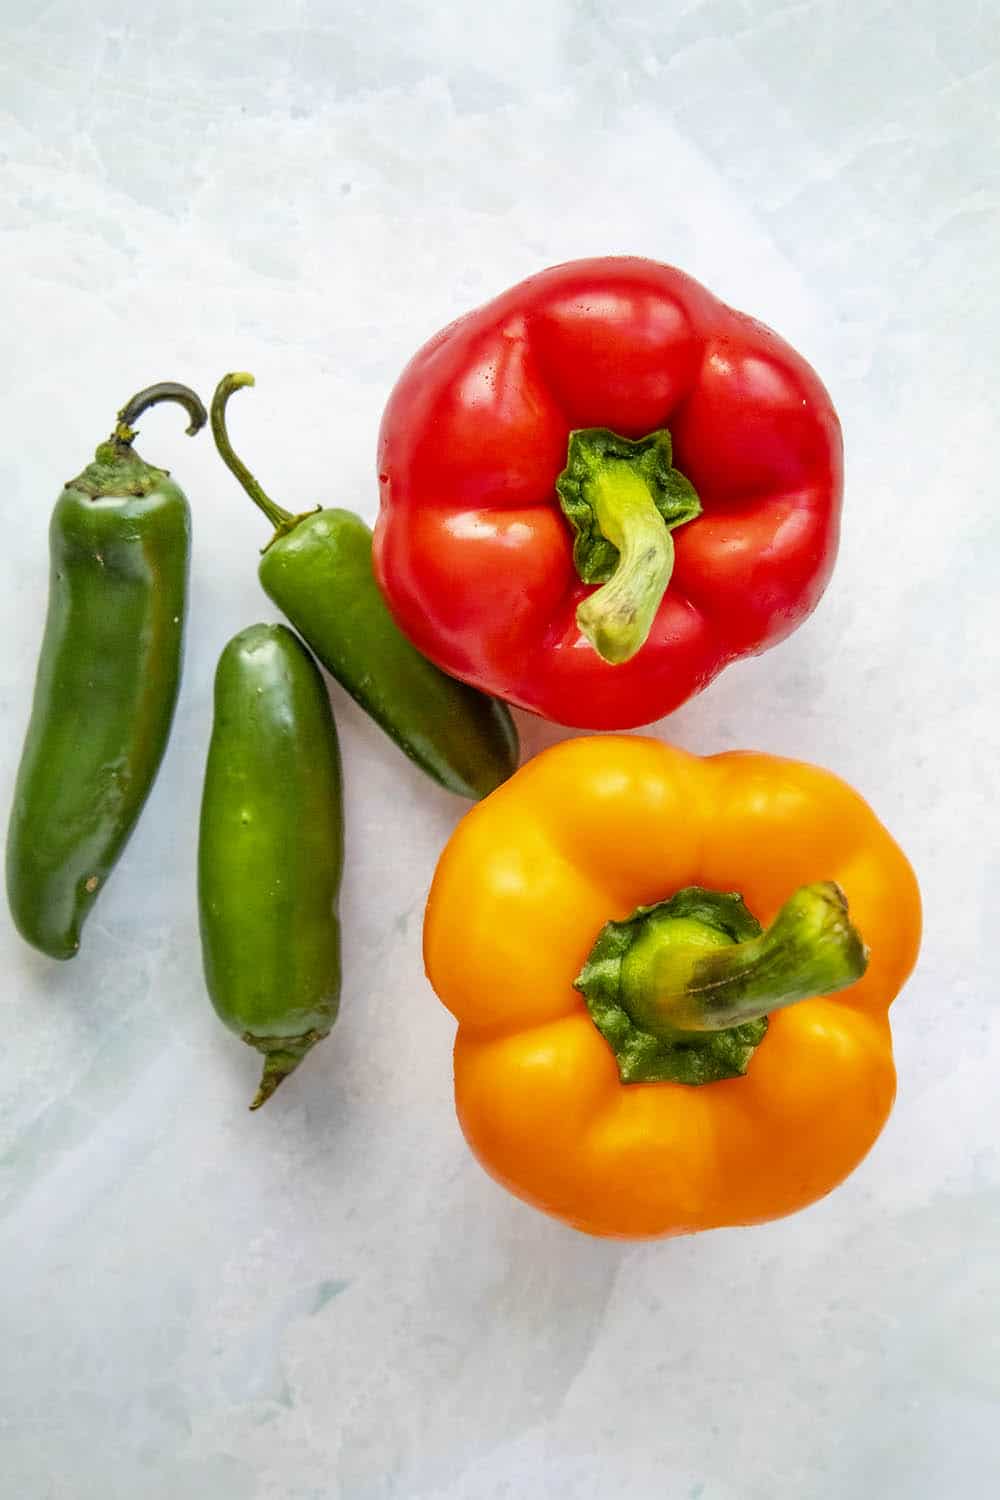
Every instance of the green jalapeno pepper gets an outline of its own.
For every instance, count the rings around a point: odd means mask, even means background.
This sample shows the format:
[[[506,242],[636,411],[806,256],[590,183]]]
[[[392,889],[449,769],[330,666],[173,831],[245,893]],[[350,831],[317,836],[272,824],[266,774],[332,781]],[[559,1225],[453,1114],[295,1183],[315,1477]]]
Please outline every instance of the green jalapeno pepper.
[[[179,687],[185,619],[190,543],[189,504],[167,472],[144,462],[133,449],[134,424],[145,409],[161,401],[176,401],[188,411],[190,435],[206,424],[206,412],[193,390],[164,382],[138,393],[121,411],[112,437],[97,448],[94,462],[66,484],[55,505],[50,526],[50,592],[31,715],[17,778],[7,844],[7,893],[14,924],[27,941],[53,958],[70,959],[79,949],[81,926],[132,832],[153,783],[166,746]]]
[[[309,653],[286,626],[258,624],[241,631],[223,650],[216,673],[214,724],[207,762],[201,816],[198,865],[200,927],[206,983],[216,1011],[225,1024],[265,1056],[262,1082],[251,1108],[258,1108],[331,1028],[337,1015],[340,985],[340,928],[336,910],[343,859],[341,774],[338,741],[325,684]]]
[[[518,761],[518,735],[506,706],[447,676],[420,654],[396,626],[372,573],[372,533],[358,516],[342,509],[322,509],[295,516],[273,502],[232,449],[225,426],[225,407],[234,390],[255,384],[251,374],[233,373],[220,380],[210,409],[213,433],[220,456],[276,530],[264,550],[258,573],[263,587],[330,672],[406,754],[443,787],[465,797],[481,799],[513,773]]]

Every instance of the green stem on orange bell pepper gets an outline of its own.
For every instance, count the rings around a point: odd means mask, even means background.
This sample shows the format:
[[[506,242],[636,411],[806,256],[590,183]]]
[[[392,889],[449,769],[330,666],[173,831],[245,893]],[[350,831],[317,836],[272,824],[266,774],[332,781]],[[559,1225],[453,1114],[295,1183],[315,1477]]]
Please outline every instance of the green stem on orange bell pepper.
[[[614,1050],[623,1081],[711,1082],[743,1073],[765,1032],[768,1013],[801,1000],[838,991],[859,979],[867,966],[867,948],[849,918],[846,900],[838,885],[828,880],[799,888],[764,932],[738,895],[690,887],[663,902],[636,910],[625,922],[609,922],[604,926],[575,984],[586,998],[593,1020]]]

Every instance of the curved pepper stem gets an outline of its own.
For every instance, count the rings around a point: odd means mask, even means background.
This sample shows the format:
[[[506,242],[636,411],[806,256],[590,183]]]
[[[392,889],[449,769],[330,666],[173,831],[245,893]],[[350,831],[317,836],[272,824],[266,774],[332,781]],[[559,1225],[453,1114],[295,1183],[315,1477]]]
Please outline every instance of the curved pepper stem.
[[[100,498],[147,495],[168,476],[166,472],[145,461],[131,446],[137,434],[134,424],[147,409],[163,401],[175,402],[185,408],[189,416],[188,435],[195,435],[204,427],[209,417],[199,397],[190,387],[174,382],[159,382],[138,392],[118,412],[116,426],[107,439],[97,445],[93,462],[74,478],[66,482],[66,488],[78,490],[95,500]]]
[[[671,529],[696,517],[702,509],[696,493],[687,478],[673,467],[671,435],[665,428],[635,442],[602,428],[574,431],[570,436],[567,465],[557,482],[561,505],[575,532],[574,561],[582,582],[604,584],[580,603],[576,615],[578,627],[601,657],[613,665],[629,660],[645,644],[675,565]]]
[[[803,999],[836,992],[859,979],[867,965],[867,949],[850,921],[844,892],[832,881],[803,886],[783,906],[766,932],[738,943],[709,942],[688,931],[685,922],[648,927],[633,944],[621,967],[621,1002],[633,1021],[654,1036],[676,1036],[678,1032],[715,1032],[745,1024]]]
[[[204,406],[197,394],[190,387],[174,382],[159,382],[142,390],[132,397],[118,413],[116,426],[110,441],[129,447],[136,436],[134,425],[145,411],[155,405],[165,401],[175,402],[185,408],[190,420],[186,431],[188,435],[194,435],[204,427],[208,419]]]
[[[786,903],[765,932],[737,895],[691,887],[665,901],[638,910],[624,922],[609,922],[604,926],[575,984],[585,997],[593,1021],[614,1051],[623,1082],[671,1082],[699,1084],[741,1075],[765,1033],[768,1013],[804,999],[832,993],[855,983],[866,970],[869,952],[851,921],[844,892],[827,880],[802,887]]]
[[[254,376],[247,372],[233,372],[224,376],[216,387],[211,406],[211,422],[214,441],[220,456],[246,492],[276,530],[267,546],[288,533],[310,512],[293,514],[271,500],[255,477],[232,448],[225,421],[225,411],[229,398],[237,389],[255,386]]]
[[[579,628],[603,659],[614,665],[631,659],[645,642],[674,568],[674,547],[672,539],[641,480],[626,467],[608,470],[592,485],[595,514],[602,534],[619,550],[620,561],[611,579],[577,606],[576,619]]]

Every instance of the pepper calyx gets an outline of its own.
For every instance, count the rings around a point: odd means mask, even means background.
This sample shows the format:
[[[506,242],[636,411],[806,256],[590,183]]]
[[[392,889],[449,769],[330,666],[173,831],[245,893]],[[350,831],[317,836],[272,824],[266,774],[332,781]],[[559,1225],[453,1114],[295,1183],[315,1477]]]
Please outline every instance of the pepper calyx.
[[[650,927],[675,920],[696,925],[715,935],[720,945],[734,944],[759,935],[762,929],[738,893],[718,893],[691,886],[658,903],[637,908],[626,921],[609,921],[602,929],[574,985],[584,998],[592,1020],[614,1054],[622,1083],[663,1082],[698,1085],[743,1075],[768,1026],[765,1018],[705,1036],[678,1035],[672,1039],[652,1034],[634,1021],[621,1001],[622,964],[640,935]]]
[[[625,439],[607,428],[576,429],[569,434],[567,464],[555,483],[561,507],[574,532],[573,561],[581,581],[592,585],[609,581],[620,562],[620,550],[599,528],[592,488],[618,464],[628,469],[646,485],[652,502],[668,530],[697,517],[701,512],[700,501],[692,483],[672,464],[672,437],[666,427],[637,440]]]
[[[574,533],[573,561],[581,582],[604,586],[581,602],[577,612],[578,626],[600,655],[613,664],[630,659],[645,643],[673,570],[674,552],[670,531],[701,514],[700,500],[689,480],[673,466],[672,441],[668,429],[660,429],[636,441],[624,438],[606,428],[576,430],[570,434],[566,466],[555,483],[561,507]]]
[[[76,477],[66,482],[65,488],[79,491],[93,501],[108,497],[144,497],[156,489],[169,476],[169,472],[147,463],[130,446],[118,444],[110,440],[99,445],[93,461]]]
[[[850,922],[846,899],[837,884],[824,880],[797,890],[765,931],[738,895],[690,887],[659,903],[637,909],[626,921],[605,923],[575,984],[586,1000],[592,1020],[614,1052],[622,1081],[700,1084],[743,1075],[766,1030],[768,1013],[808,997],[833,993],[854,983],[865,971],[869,954],[860,935]]]
[[[116,425],[109,438],[97,446],[94,459],[78,476],[66,482],[64,488],[76,490],[93,500],[109,497],[143,497],[157,488],[170,472],[147,463],[131,447],[138,430],[132,425],[149,408],[162,402],[171,402],[184,407],[190,419],[186,432],[193,437],[206,423],[208,416],[200,399],[191,388],[176,382],[161,382],[144,389],[132,397],[118,413]]]

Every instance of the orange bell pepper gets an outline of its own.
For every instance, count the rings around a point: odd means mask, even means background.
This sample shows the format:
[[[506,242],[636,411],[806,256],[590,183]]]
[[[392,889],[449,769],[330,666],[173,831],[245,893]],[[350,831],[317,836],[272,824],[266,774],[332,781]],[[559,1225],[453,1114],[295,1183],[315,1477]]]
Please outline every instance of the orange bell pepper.
[[[518,1197],[582,1230],[603,1236],[648,1237],[765,1221],[797,1210],[834,1189],[868,1152],[889,1115],[896,1087],[887,1009],[914,965],[920,940],[920,900],[915,877],[903,853],[858,794],[825,770],[757,753],[726,753],[705,760],[649,739],[603,735],[561,743],[531,761],[462,820],[441,856],[428,901],[424,931],[425,966],[431,985],[459,1022],[454,1055],[456,1109],[466,1140],[486,1170]]]

